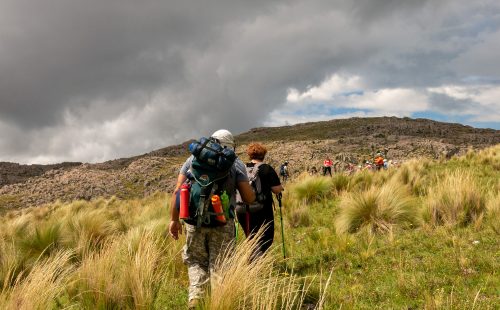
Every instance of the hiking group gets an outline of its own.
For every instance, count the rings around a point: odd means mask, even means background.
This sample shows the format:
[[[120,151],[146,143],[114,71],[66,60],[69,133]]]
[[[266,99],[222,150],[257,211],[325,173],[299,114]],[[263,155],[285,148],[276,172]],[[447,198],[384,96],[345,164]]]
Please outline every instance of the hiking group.
[[[373,154],[373,159],[363,160],[358,165],[358,160],[352,158],[341,160],[332,161],[329,156],[326,156],[321,167],[322,169],[321,175],[326,176],[327,174],[331,177],[333,173],[344,173],[350,175],[358,171],[365,170],[387,170],[391,166],[398,168],[399,163],[395,161],[389,160],[386,158],[388,150],[386,148],[383,152],[378,150],[374,156]],[[315,165],[307,168],[309,175],[313,176],[318,174],[318,170]]]
[[[182,253],[182,258],[188,269],[189,287],[189,308],[196,308],[204,296],[211,282],[217,280],[216,261],[219,255],[235,251],[235,240],[238,231],[237,222],[241,226],[247,239],[255,238],[257,231],[261,231],[254,250],[249,256],[251,261],[259,258],[270,248],[274,239],[274,226],[273,193],[278,201],[281,221],[281,193],[284,189],[282,185],[289,179],[288,160],[279,166],[279,176],[273,168],[264,162],[267,150],[262,144],[252,143],[248,146],[246,152],[250,160],[246,165],[236,156],[234,139],[231,133],[223,128],[215,132],[208,138],[204,138],[189,144],[190,155],[181,167],[171,201],[171,220],[169,226],[169,234],[177,241],[185,224],[186,240]],[[322,168],[322,176],[332,175],[332,166],[336,171],[338,162],[334,162],[326,155]],[[373,164],[378,171],[384,167],[386,162],[382,153],[378,152]],[[347,171],[354,172],[354,164],[350,163]],[[317,174],[316,167],[311,167],[310,174]],[[286,257],[283,237],[283,256]]]
[[[265,227],[254,253],[250,257],[257,260],[272,244],[274,237],[273,192],[280,201],[283,188],[276,172],[270,165],[263,163],[267,150],[263,145],[256,143],[250,144],[246,150],[251,162],[245,164],[236,156],[234,138],[229,131],[222,129],[213,133],[210,138],[203,138],[190,144],[189,149],[192,155],[187,159],[180,170],[171,202],[171,220],[169,226],[169,233],[176,241],[182,232],[181,219],[184,223],[186,234],[186,241],[182,253],[182,258],[188,269],[189,287],[189,308],[194,308],[199,304],[211,282],[217,279],[215,268],[216,259],[222,252],[234,250],[236,230],[235,219],[239,222],[247,238],[253,238],[260,227]],[[285,182],[289,174],[285,164],[283,175],[280,167],[280,174]]]

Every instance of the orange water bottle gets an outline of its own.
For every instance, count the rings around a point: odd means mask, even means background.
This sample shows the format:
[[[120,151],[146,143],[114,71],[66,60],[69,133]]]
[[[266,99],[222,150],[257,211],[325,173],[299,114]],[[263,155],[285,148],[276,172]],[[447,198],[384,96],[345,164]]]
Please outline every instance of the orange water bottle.
[[[213,209],[216,214],[216,220],[221,223],[226,223],[226,218],[225,218],[223,210],[221,201],[219,195],[213,195],[211,199]]]
[[[189,185],[185,183],[181,185],[180,192],[180,205],[179,218],[184,220],[189,218],[190,217],[189,210],[189,202],[190,196]]]

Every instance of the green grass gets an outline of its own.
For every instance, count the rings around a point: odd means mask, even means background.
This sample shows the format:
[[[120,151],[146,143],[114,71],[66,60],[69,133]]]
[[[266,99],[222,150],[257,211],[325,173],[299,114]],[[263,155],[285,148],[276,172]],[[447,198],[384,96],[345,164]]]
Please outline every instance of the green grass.
[[[255,266],[246,264],[252,246],[240,239],[237,254],[221,262],[225,280],[216,284],[202,309],[299,309],[301,304],[326,309],[496,309],[500,307],[500,170],[500,146],[448,161],[410,161],[397,170],[358,173],[352,176],[308,177],[289,184],[283,198],[284,231],[287,259],[282,258],[281,222],[276,211],[275,241],[268,256]],[[7,211],[0,215],[0,308],[5,309],[183,309],[187,301],[188,273],[180,255],[184,240],[174,241],[166,235],[168,219],[167,194],[158,194],[142,199],[100,199],[89,202],[56,203],[42,207]]]

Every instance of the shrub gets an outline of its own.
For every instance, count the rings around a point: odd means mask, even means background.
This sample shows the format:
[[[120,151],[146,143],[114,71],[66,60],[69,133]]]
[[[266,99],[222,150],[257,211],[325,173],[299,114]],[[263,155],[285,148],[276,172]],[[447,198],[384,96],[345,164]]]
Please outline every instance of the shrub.
[[[427,202],[424,216],[427,221],[433,225],[467,225],[472,223],[481,218],[485,212],[486,206],[485,192],[480,187],[474,177],[468,172],[458,170],[450,174],[445,175],[444,179],[440,181],[433,187],[429,189],[429,193],[426,202]]]
[[[350,178],[347,176],[343,174],[336,174],[332,177],[331,181],[331,185],[333,189],[337,194],[348,189],[350,181]]]
[[[365,170],[358,173],[356,174],[352,177],[351,182],[349,188],[350,191],[362,191],[366,190],[372,186],[373,182],[373,174],[371,171]]]
[[[255,260],[251,260],[251,256],[258,245],[259,236],[263,233],[262,227],[257,234],[257,237],[250,240],[246,239],[242,244],[238,245],[235,253],[229,250],[219,257],[216,264],[211,290],[203,309],[301,309],[308,289],[307,280],[298,278],[294,275],[280,274],[275,267],[276,257],[268,252]],[[320,296],[317,306],[320,310],[324,302],[324,297]],[[326,291],[330,278],[322,290]]]
[[[130,246],[131,241],[128,241],[129,246],[127,248],[126,261],[124,266],[125,280],[125,286],[129,295],[133,297],[133,304],[135,309],[148,309],[152,308],[156,296],[160,287],[162,279],[164,279],[167,268],[163,265],[166,255],[166,244],[164,239],[151,233],[137,229],[130,232],[136,235],[134,239],[138,239],[137,247]]]
[[[33,259],[37,259],[41,255],[47,256],[53,251],[57,248],[61,240],[61,232],[60,225],[56,223],[52,222],[48,222],[42,224],[35,228],[26,236],[19,243],[20,248],[22,249],[26,257],[29,257]]]
[[[491,196],[486,205],[487,219],[487,221],[492,229],[498,234],[500,234],[500,193],[498,193],[494,196]]]
[[[322,200],[326,197],[331,193],[331,189],[330,180],[325,177],[306,177],[304,180],[294,186],[292,190],[295,195],[297,199],[301,200],[306,203],[309,203]]]
[[[20,272],[22,268],[22,262],[18,256],[17,250],[14,244],[5,242],[4,240],[0,238],[0,292],[4,291],[12,285]]]
[[[16,281],[13,287],[5,292],[3,300],[0,300],[0,307],[3,309],[51,309],[55,308],[55,301],[60,295],[64,289],[63,283],[72,269],[69,263],[71,256],[71,252],[66,251],[64,252],[59,252],[52,256],[44,260],[37,262],[33,268],[25,278],[21,276],[17,277]]]
[[[300,227],[305,227],[310,225],[311,224],[310,211],[307,206],[303,206],[296,208],[292,209],[287,212],[287,219],[290,226],[295,228]]]
[[[69,295],[82,308],[89,308],[112,309],[125,308],[127,299],[123,283],[123,281],[118,281],[125,275],[119,267],[124,258],[120,255],[118,239],[117,241],[106,243],[102,250],[89,253],[84,259],[74,275],[72,277],[72,284],[69,290]]]
[[[426,183],[430,165],[429,161],[425,161],[419,160],[414,159],[407,162],[399,169],[395,175],[396,179],[404,184],[409,186],[412,193],[419,196],[425,195],[427,188]]]
[[[154,235],[152,232],[137,228],[129,231],[127,235],[118,237],[106,243],[101,250],[91,253],[83,260],[74,277],[74,283],[71,294],[83,308],[119,308],[148,309],[153,308],[154,301],[162,284],[162,280],[167,279],[168,266],[171,262],[165,241],[160,235]],[[168,245],[177,250],[176,246]]]
[[[393,226],[407,224],[414,225],[419,223],[419,217],[415,202],[405,187],[399,186],[393,183],[389,183],[381,187],[371,187],[368,191],[349,193],[341,198],[339,213],[335,221],[336,232],[340,234],[350,232],[356,232],[362,228],[366,228],[370,231],[375,232],[387,232],[392,230]]]
[[[89,250],[93,248],[99,248],[108,237],[117,233],[121,230],[118,222],[111,219],[105,209],[98,209],[94,210],[90,209],[85,209],[80,211],[67,220],[64,235],[64,243],[69,247],[74,248],[80,254],[84,254]]]

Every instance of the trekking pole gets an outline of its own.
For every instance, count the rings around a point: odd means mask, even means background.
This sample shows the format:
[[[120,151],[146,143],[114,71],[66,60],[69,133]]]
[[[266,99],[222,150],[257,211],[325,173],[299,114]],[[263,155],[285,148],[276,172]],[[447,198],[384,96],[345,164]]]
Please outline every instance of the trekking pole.
[[[238,239],[238,223],[237,221],[233,222],[235,223],[235,240],[237,243]]]
[[[280,193],[276,195],[279,205],[280,216],[281,226],[282,242],[283,256],[285,260],[286,258],[285,242],[284,235],[284,229],[282,211],[282,202],[281,197],[282,199],[282,194]]]
[[[245,234],[248,238],[249,237],[250,231],[250,213],[248,209],[248,207],[247,206],[247,210],[245,214],[245,221],[246,223]]]

